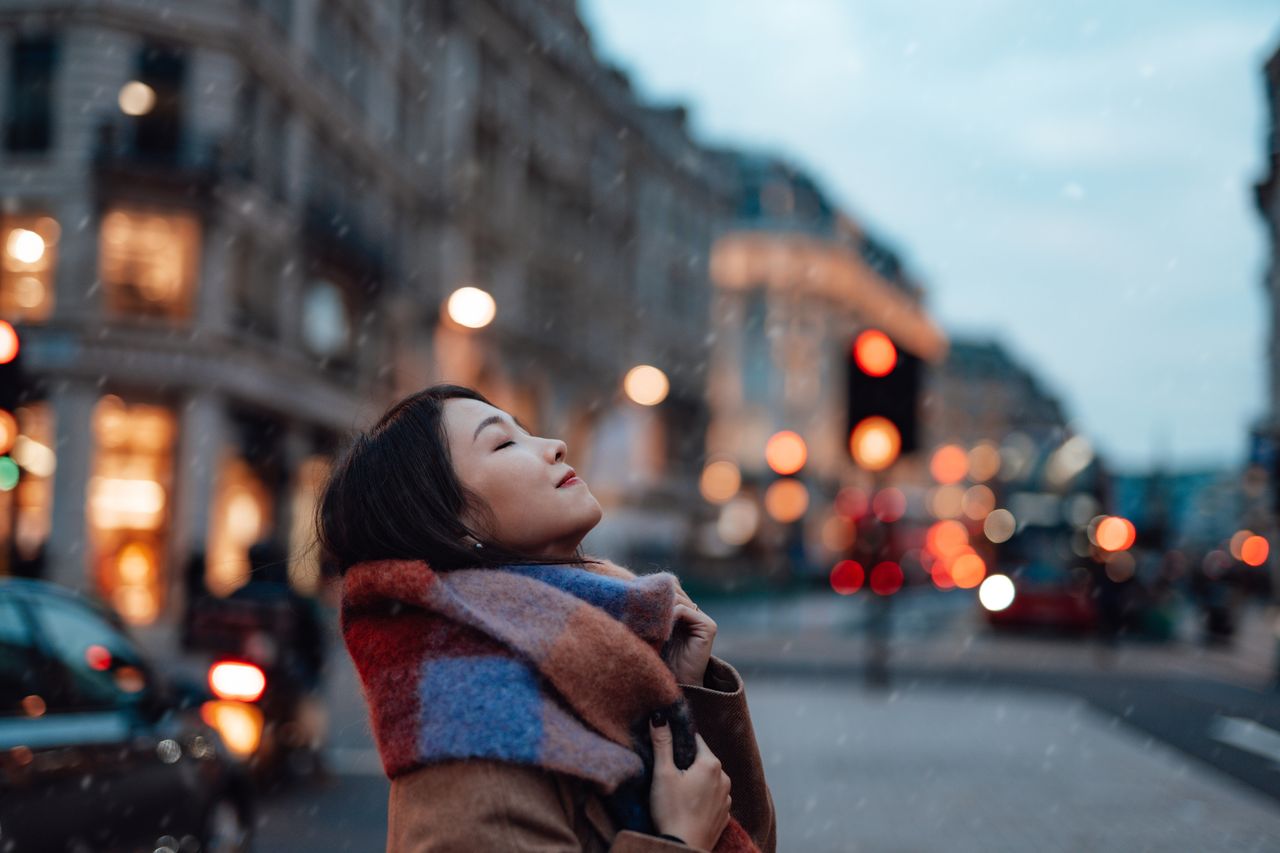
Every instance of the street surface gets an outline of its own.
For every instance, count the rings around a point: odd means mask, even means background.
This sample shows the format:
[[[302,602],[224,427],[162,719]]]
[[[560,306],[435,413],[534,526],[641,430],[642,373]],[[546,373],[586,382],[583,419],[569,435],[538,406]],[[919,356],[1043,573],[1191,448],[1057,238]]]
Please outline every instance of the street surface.
[[[781,851],[1270,850],[1280,835],[1280,696],[1266,689],[1266,635],[1255,618],[1234,651],[1203,653],[1188,645],[1127,646],[1107,655],[1086,641],[994,637],[983,631],[960,596],[903,598],[895,617],[904,627],[894,647],[889,688],[869,689],[863,684],[863,647],[856,606],[823,620],[830,596],[795,603],[767,615],[719,605],[713,613],[722,627],[716,651],[742,670],[778,816]],[[259,849],[272,851],[377,850],[384,847],[387,786],[370,739],[354,673],[339,653],[329,677],[332,777],[325,783],[294,789],[265,801],[258,831]]]

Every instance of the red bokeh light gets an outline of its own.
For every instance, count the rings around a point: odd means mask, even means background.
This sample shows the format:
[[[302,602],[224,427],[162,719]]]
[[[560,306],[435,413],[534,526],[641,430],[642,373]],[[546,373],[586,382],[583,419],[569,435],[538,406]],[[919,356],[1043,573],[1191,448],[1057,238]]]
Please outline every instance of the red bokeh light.
[[[906,498],[902,491],[896,488],[890,487],[877,492],[872,501],[872,509],[877,520],[886,523],[896,521],[904,515],[907,503]]]
[[[896,562],[886,561],[876,565],[871,572],[870,585],[872,591],[879,595],[886,596],[896,593],[903,586],[904,576],[901,568]]]
[[[870,502],[866,492],[854,486],[847,486],[839,490],[835,499],[836,510],[842,515],[853,520],[858,520],[867,513]]]
[[[898,359],[896,347],[885,333],[872,329],[860,333],[854,342],[854,357],[859,368],[869,375],[875,377],[884,377],[893,371]]]
[[[94,644],[87,647],[85,651],[85,659],[88,666],[92,669],[98,671],[106,671],[111,667],[112,657],[108,649],[101,645]]]
[[[830,574],[830,583],[833,590],[840,595],[850,595],[862,588],[865,580],[865,572],[861,564],[852,560],[843,560],[836,563]]]

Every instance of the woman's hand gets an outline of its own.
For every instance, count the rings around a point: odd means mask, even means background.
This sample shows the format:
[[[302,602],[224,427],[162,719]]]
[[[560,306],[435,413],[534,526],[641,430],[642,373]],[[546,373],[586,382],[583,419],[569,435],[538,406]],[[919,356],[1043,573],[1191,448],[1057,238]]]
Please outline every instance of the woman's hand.
[[[717,624],[693,602],[677,581],[676,590],[675,619],[667,661],[680,684],[702,685],[717,630]]]
[[[657,832],[677,836],[686,844],[699,849],[712,850],[729,821],[731,801],[730,793],[731,781],[700,735],[696,735],[697,752],[693,763],[683,771],[674,765],[671,730],[664,720],[662,725],[656,727],[651,719],[650,730],[654,753],[654,766],[650,797],[650,809]]]

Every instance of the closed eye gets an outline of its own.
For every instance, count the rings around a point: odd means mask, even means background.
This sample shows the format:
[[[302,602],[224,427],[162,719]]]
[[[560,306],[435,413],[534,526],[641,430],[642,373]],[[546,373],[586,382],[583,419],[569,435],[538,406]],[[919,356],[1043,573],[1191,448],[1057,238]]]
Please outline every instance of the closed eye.
[[[496,447],[495,450],[503,448],[507,446],[516,443],[512,440],[507,440],[509,441],[504,442]]]

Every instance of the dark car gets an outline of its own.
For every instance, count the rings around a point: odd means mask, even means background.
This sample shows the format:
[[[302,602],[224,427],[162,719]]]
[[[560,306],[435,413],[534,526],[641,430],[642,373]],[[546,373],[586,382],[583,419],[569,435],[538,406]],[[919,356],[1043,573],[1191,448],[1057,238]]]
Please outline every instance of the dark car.
[[[34,851],[247,851],[252,824],[250,790],[246,776],[214,730],[201,719],[200,687],[158,675],[113,612],[88,598],[40,581],[0,579],[0,853]]]

